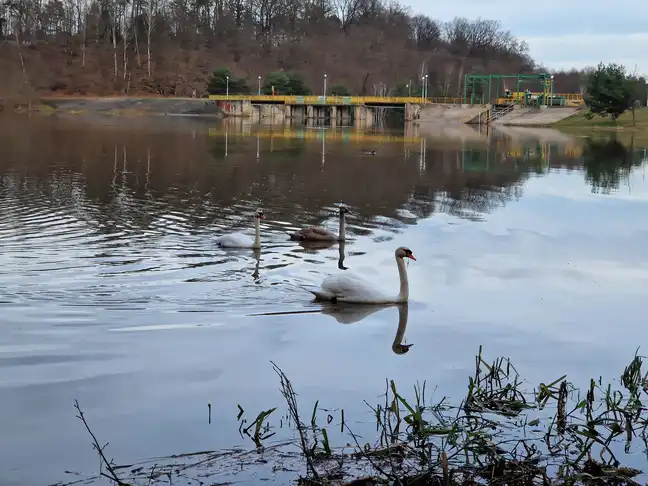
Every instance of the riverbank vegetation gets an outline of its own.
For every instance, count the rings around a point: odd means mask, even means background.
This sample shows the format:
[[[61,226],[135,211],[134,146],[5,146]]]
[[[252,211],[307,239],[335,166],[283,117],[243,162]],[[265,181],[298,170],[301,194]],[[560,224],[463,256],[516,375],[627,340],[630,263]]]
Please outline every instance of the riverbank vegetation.
[[[590,71],[586,79],[586,85],[584,91],[584,99],[587,109],[553,124],[558,127],[617,128],[631,127],[637,129],[648,128],[648,84],[645,77],[627,73],[625,67],[613,63],[606,65],[600,62],[597,68]]]
[[[460,96],[463,92],[463,76],[468,73],[525,73],[543,69],[530,58],[526,44],[493,20],[456,18],[448,22],[441,22],[415,12],[396,2],[384,0],[300,0],[244,2],[237,0],[204,0],[196,3],[174,0],[74,0],[64,1],[6,0],[0,4],[0,98],[23,93],[86,95],[141,94],[187,96],[203,94],[209,77],[217,67],[227,66],[237,78],[246,78],[253,92],[260,76],[279,71],[295,71],[302,75],[305,83],[318,93],[323,86],[323,75],[327,73],[329,86],[345,86],[352,95],[371,95],[409,85],[408,92],[419,93],[422,75],[428,74],[428,92],[430,96]],[[562,80],[556,78],[556,86],[561,89]]]
[[[554,124],[553,126],[559,128],[571,128],[608,129],[622,129],[635,128],[641,131],[648,131],[648,107],[635,108],[634,119],[634,126],[633,123],[633,116],[632,111],[626,111],[620,115],[616,120],[610,117],[590,116],[590,111],[585,109],[577,113]]]
[[[638,485],[642,472],[637,467],[645,462],[644,456],[630,454],[636,447],[647,448],[648,419],[644,405],[648,388],[648,376],[642,356],[636,355],[620,375],[618,385],[606,384],[602,378],[589,380],[581,390],[564,376],[538,384],[530,390],[508,358],[487,360],[479,349],[473,375],[468,378],[465,398],[455,405],[445,396],[431,401],[430,387],[425,383],[417,384],[411,394],[387,379],[384,394],[378,403],[365,402],[373,422],[374,437],[360,436],[354,429],[358,423],[343,410],[330,409],[323,399],[312,404],[300,402],[295,389],[286,374],[273,363],[285,402],[251,412],[240,405],[234,414],[239,421],[241,437],[250,442],[250,450],[208,451],[185,454],[122,466],[107,462],[100,440],[92,434],[90,422],[77,403],[78,417],[83,421],[103,462],[102,474],[120,485],[159,484],[212,484],[225,469],[231,474],[234,464],[239,470],[271,463],[274,474],[287,475],[302,484],[348,484],[455,485],[474,484],[545,485],[551,484]]]

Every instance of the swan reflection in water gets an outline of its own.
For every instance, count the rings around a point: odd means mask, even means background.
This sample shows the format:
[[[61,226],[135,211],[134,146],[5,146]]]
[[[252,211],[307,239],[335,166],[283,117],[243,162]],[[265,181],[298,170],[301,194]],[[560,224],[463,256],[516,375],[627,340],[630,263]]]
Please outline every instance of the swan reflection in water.
[[[338,261],[338,268],[342,270],[346,270],[349,268],[344,266],[345,252],[345,242],[343,241],[338,242],[324,241],[303,240],[299,242],[299,245],[303,247],[305,251],[310,253],[312,252],[314,253],[318,251],[330,248],[337,243],[338,245],[338,252],[339,256]]]
[[[361,305],[349,305],[339,304],[335,305],[327,304],[322,306],[321,313],[332,317],[342,324],[352,324],[358,322],[387,307],[397,307],[399,318],[397,330],[392,345],[392,351],[399,355],[406,354],[414,344],[403,344],[403,342],[408,320],[408,303],[402,303],[389,306]]]
[[[253,254],[256,261],[254,271],[252,275],[255,283],[260,283],[259,272],[260,262],[261,250],[257,248],[258,249],[253,249]]]

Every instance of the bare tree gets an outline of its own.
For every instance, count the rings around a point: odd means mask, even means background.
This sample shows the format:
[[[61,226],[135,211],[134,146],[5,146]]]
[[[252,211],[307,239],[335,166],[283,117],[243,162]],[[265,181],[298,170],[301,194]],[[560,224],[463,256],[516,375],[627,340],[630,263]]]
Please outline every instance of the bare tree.
[[[351,24],[356,21],[359,14],[359,11],[362,4],[362,0],[333,0],[332,4],[335,10],[335,14],[340,23],[342,30],[346,32]]]
[[[208,77],[216,67],[226,66],[237,76],[256,78],[280,69],[299,71],[310,85],[320,85],[324,71],[338,84],[346,84],[353,94],[370,91],[372,85],[383,83],[390,89],[427,75],[429,96],[461,92],[464,72],[530,72],[537,68],[528,53],[528,46],[492,20],[457,18],[443,24],[426,16],[413,14],[396,0],[0,0],[0,32],[7,46],[0,53],[0,64],[5,54],[27,42],[47,41],[48,47],[35,54],[33,49],[23,49],[15,54],[20,61],[7,64],[26,80],[34,58],[45,64],[44,75],[32,79],[33,89],[45,90],[62,85],[71,93],[89,91],[100,93],[127,92],[189,93],[203,91]]]
[[[17,48],[25,91],[30,91],[30,84],[22,49],[22,33],[25,29],[28,17],[28,6],[27,4],[14,1],[9,1],[5,3],[6,13],[8,17],[14,19],[15,23],[13,30],[15,41]]]
[[[152,33],[155,27],[155,18],[157,14],[158,5],[157,4],[158,0],[146,0],[147,4],[146,13],[146,22],[147,44],[147,73],[149,77],[151,77],[152,69],[152,58],[151,45]]]
[[[413,39],[418,47],[421,49],[431,49],[438,46],[441,43],[442,29],[441,25],[428,17],[424,15],[417,15],[411,18],[411,26]]]

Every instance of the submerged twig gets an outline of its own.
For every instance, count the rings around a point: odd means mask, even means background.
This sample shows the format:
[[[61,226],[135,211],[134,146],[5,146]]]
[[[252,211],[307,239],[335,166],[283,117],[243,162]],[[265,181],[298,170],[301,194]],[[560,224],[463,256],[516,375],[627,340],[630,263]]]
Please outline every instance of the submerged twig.
[[[100,470],[101,475],[115,482],[119,486],[133,486],[128,483],[122,481],[116,473],[111,462],[106,459],[104,452],[104,448],[109,444],[107,443],[102,447],[99,443],[95,435],[90,428],[88,424],[77,400],[75,398],[74,407],[78,412],[77,416],[82,422],[93,441],[93,447],[98,453],[102,462],[105,466],[109,474],[106,474]]]

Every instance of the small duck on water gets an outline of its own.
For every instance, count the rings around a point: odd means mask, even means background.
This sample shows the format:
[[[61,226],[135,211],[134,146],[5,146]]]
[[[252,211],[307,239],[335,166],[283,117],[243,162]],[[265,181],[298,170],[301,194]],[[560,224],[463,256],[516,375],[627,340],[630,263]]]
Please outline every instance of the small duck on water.
[[[373,149],[370,151],[363,151],[363,155],[376,155],[376,151],[377,150]]]

